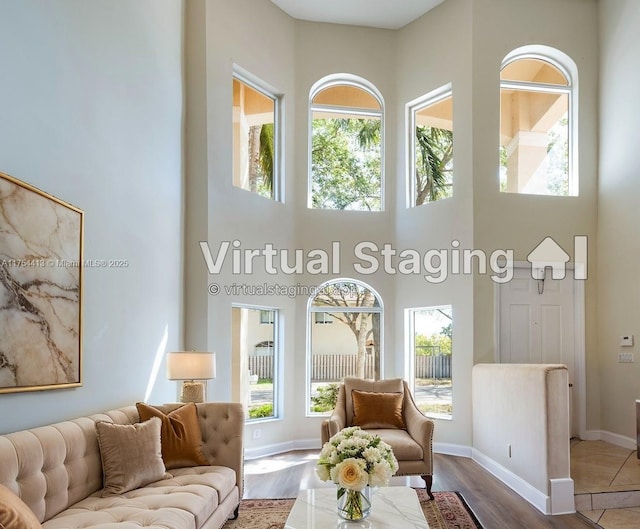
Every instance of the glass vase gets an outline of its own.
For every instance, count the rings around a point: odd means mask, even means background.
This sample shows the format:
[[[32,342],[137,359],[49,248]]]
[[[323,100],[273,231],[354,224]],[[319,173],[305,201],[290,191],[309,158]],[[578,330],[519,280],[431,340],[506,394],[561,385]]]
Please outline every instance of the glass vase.
[[[362,520],[369,515],[371,507],[371,491],[368,485],[361,491],[354,490],[341,487],[337,488],[337,505],[338,515],[345,520],[354,521]]]

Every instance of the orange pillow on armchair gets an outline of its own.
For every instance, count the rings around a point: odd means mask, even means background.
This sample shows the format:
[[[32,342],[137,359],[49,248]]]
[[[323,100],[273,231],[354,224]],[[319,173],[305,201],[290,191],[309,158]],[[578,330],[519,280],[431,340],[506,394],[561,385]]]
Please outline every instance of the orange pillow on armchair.
[[[405,429],[406,427],[403,416],[403,405],[404,393],[369,392],[354,389],[351,393],[353,404],[353,415],[352,426],[359,426],[364,429],[388,428]]]

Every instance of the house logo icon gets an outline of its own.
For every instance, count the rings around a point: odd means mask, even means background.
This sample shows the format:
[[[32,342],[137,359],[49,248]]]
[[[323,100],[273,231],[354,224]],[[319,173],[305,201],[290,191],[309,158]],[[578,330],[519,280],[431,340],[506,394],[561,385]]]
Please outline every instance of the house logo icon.
[[[571,258],[560,245],[551,237],[547,236],[528,254],[527,259],[531,264],[531,274],[533,279],[544,279],[547,267],[551,269],[551,275],[552,279],[564,279],[566,275],[567,264]],[[580,235],[574,237],[574,259],[575,263],[574,274],[574,279],[581,280],[587,280],[587,236]]]
[[[548,236],[528,254],[527,259],[531,264],[531,274],[534,279],[542,279],[547,268],[551,268],[552,279],[564,279],[566,274],[566,268],[570,257],[558,243],[552,237]]]

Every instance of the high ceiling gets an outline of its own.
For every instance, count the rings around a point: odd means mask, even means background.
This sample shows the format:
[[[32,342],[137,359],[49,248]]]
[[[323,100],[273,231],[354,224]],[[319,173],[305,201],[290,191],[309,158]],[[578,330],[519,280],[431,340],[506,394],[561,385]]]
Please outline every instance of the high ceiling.
[[[274,4],[294,18],[311,21],[364,26],[380,28],[397,29],[402,27],[419,17],[445,0],[271,0]]]

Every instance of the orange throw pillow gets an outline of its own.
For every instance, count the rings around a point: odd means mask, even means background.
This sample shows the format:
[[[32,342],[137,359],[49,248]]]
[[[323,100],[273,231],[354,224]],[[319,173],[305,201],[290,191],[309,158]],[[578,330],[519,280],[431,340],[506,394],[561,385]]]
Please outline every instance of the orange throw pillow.
[[[8,488],[0,484],[0,527],[7,529],[43,529],[35,515],[21,499]]]
[[[353,417],[352,426],[359,426],[364,429],[388,428],[405,429],[406,427],[402,413],[404,393],[371,392],[356,390],[352,390],[353,412]]]
[[[167,469],[200,465],[209,465],[210,463],[202,453],[202,437],[195,403],[189,403],[166,414],[157,408],[143,403],[136,403],[141,422],[157,416],[162,422],[161,431],[161,442],[162,458]]]

